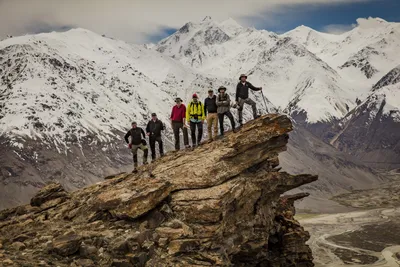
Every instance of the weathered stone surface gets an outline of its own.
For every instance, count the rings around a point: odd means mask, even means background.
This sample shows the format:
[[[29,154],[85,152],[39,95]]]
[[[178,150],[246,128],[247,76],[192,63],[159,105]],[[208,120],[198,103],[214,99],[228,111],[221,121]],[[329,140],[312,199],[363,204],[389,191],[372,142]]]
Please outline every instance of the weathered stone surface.
[[[129,260],[121,259],[114,259],[111,265],[113,267],[134,267],[133,264],[130,263]]]
[[[63,235],[56,238],[53,242],[53,246],[52,250],[59,255],[63,256],[67,256],[71,255],[75,253],[79,250],[80,243],[82,239],[82,237],[78,235],[73,233],[68,233],[70,234]]]
[[[25,249],[26,247],[26,245],[24,243],[20,242],[15,242],[12,244],[12,248],[17,251],[21,251]]]
[[[97,247],[88,245],[83,245],[79,248],[79,252],[80,256],[85,257],[90,257],[94,255],[97,255],[98,250]]]
[[[0,212],[0,236],[4,240],[25,239],[26,249],[22,256],[13,250],[6,250],[7,256],[14,255],[20,265],[26,263],[36,266],[43,260],[61,266],[72,266],[90,262],[81,261],[89,258],[95,266],[297,266],[313,266],[311,251],[305,243],[310,236],[293,217],[295,213],[293,202],[304,195],[279,198],[284,192],[316,180],[316,175],[292,175],[279,171],[278,153],[285,150],[288,139],[288,132],[293,128],[290,121],[286,116],[271,114],[246,124],[236,133],[228,133],[224,139],[204,144],[191,151],[170,152],[152,164],[140,167],[138,174],[119,174],[103,182],[67,195],[58,185],[51,185],[41,191],[31,202],[39,208],[29,205]],[[37,233],[36,240],[29,233]],[[10,242],[2,244],[6,247],[11,246]],[[149,178],[150,170],[155,178]]]
[[[58,199],[65,200],[68,196],[68,194],[61,185],[62,184],[56,183],[50,183],[40,190],[31,200],[31,206],[40,206],[45,203],[52,200]],[[58,200],[56,205],[62,202],[64,201],[62,201]]]
[[[92,267],[96,266],[92,260],[88,259],[79,259],[75,261],[74,262],[75,266],[80,267]]]
[[[2,261],[2,264],[5,266],[11,266],[15,263],[13,261],[9,259],[6,259]]]

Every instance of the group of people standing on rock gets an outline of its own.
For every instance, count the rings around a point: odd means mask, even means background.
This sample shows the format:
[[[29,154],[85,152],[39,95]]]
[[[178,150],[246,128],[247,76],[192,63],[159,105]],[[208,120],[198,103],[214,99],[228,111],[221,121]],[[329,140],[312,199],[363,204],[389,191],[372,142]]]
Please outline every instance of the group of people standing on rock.
[[[193,94],[190,102],[186,107],[183,103],[182,99],[178,97],[175,100],[176,105],[173,106],[170,118],[171,125],[173,130],[175,142],[175,150],[180,150],[180,132],[182,129],[185,148],[190,148],[188,129],[189,128],[191,132],[192,148],[199,146],[203,136],[203,125],[205,120],[207,123],[208,137],[210,141],[215,140],[218,134],[218,123],[219,125],[220,135],[224,136],[224,121],[225,115],[230,121],[233,132],[237,129],[233,115],[230,110],[231,108],[231,101],[230,96],[226,93],[227,89],[223,86],[218,88],[218,95],[214,95],[213,89],[208,90],[208,95],[203,104],[199,99],[197,94]],[[136,122],[132,122],[132,128],[125,134],[125,140],[132,152],[134,164],[134,172],[137,172],[138,162],[137,152],[140,148],[144,153],[143,158],[143,164],[147,164],[148,152],[146,137],[148,135],[151,151],[152,161],[156,160],[156,141],[158,144],[161,158],[164,154],[163,142],[161,135],[166,126],[158,119],[156,114],[152,112],[152,118],[148,123],[145,132],[142,128],[138,127]],[[239,83],[236,88],[236,94],[234,108],[238,108],[239,126],[241,127],[243,123],[243,112],[244,104],[251,105],[254,119],[261,117],[257,113],[256,103],[249,98],[249,89],[256,91],[262,90],[262,87],[255,87],[249,82],[247,82],[247,75],[241,74]]]

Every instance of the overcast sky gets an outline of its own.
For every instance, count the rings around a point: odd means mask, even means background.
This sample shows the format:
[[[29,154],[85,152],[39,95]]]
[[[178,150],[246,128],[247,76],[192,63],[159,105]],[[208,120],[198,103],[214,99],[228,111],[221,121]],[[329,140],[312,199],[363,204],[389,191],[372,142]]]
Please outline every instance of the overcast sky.
[[[10,35],[24,35],[22,34],[65,30],[78,27],[88,29],[95,32],[134,43],[154,42],[166,36],[182,26],[189,21],[199,21],[206,16],[210,16],[216,20],[221,21],[231,17],[244,26],[250,26],[278,32],[283,32],[303,24],[324,31],[337,33],[349,30],[359,17],[379,16],[390,21],[400,21],[400,0],[200,0],[78,0],[0,0],[0,38]]]

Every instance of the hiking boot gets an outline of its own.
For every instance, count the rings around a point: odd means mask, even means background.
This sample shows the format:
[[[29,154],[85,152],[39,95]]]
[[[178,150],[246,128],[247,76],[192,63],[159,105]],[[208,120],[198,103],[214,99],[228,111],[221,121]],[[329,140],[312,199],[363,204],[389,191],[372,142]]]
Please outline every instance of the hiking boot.
[[[185,145],[186,150],[187,149],[190,149],[192,147],[189,145]]]
[[[164,157],[166,155],[163,153],[159,155],[161,156],[159,157]]]
[[[257,119],[261,117],[261,115],[256,115],[254,119]]]
[[[132,173],[138,173],[138,171],[135,167],[134,170],[133,169]]]
[[[234,132],[232,133],[237,133],[239,130],[240,129],[236,128],[232,130]]]
[[[144,164],[142,165],[147,165],[149,163],[146,161],[142,163]]]

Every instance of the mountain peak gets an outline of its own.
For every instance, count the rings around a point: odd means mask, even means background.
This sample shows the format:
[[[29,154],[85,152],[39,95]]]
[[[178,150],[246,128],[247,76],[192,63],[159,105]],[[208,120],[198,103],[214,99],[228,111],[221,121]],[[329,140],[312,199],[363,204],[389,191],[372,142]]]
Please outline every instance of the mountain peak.
[[[380,18],[376,18],[370,17],[368,18],[358,18],[357,20],[357,24],[359,28],[366,29],[378,28],[384,26],[385,26],[389,23],[385,20]]]
[[[206,22],[212,21],[212,17],[211,16],[207,16],[201,21]]]
[[[228,35],[233,36],[237,34],[242,30],[243,30],[243,27],[232,18],[230,18],[226,20],[219,23],[219,28],[220,26],[222,30],[228,34]]]

